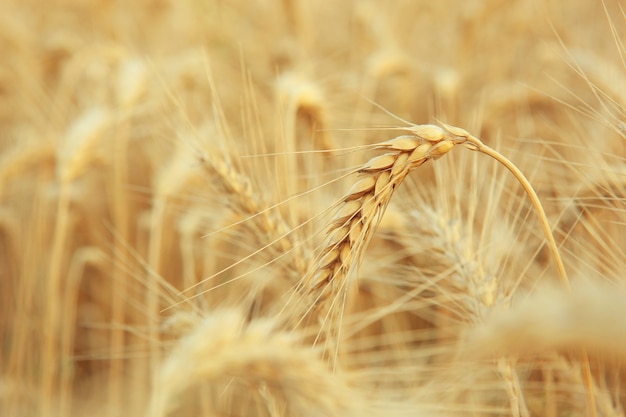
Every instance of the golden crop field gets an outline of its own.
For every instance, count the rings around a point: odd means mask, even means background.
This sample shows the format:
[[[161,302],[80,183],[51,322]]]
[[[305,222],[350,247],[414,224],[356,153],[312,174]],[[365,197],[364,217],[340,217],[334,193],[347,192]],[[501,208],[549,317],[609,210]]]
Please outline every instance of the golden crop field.
[[[131,0],[1,0],[0,11],[0,415],[10,417],[111,417],[116,416],[197,417],[623,416],[626,399],[626,282],[626,4],[619,0],[388,0]]]

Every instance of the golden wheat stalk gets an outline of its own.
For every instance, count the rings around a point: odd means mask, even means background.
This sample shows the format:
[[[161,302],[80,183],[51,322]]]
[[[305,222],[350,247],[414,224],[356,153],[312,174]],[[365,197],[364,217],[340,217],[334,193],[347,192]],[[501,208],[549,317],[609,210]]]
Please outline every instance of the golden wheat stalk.
[[[542,205],[536,193],[522,172],[508,159],[463,129],[446,125],[442,128],[434,125],[414,125],[405,129],[411,133],[376,145],[375,149],[389,151],[368,161],[358,172],[359,177],[348,193],[341,201],[337,211],[330,223],[329,233],[323,249],[317,259],[312,274],[305,281],[316,302],[327,298],[333,292],[335,287],[345,287],[352,270],[361,263],[365,251],[396,189],[411,171],[428,161],[439,159],[460,143],[471,150],[486,154],[505,166],[518,180],[526,192],[539,216],[544,234],[554,258],[558,273],[565,287],[569,289],[569,281],[555,240]],[[499,370],[506,383],[512,413],[516,416],[528,416],[529,412],[524,402],[516,372],[508,359],[500,358]],[[595,410],[593,380],[588,372],[585,376],[588,406],[590,410]],[[588,370],[589,359],[584,351],[581,361]]]
[[[540,201],[531,185],[520,170],[506,158],[463,129],[446,125],[442,128],[434,125],[413,125],[404,129],[410,133],[374,146],[375,149],[387,151],[387,153],[372,159],[358,170],[359,176],[347,195],[341,200],[337,211],[330,223],[328,236],[323,248],[315,263],[315,267],[306,281],[311,292],[316,294],[320,300],[328,295],[326,288],[338,281],[345,281],[355,266],[359,265],[366,249],[390,201],[394,191],[411,171],[430,160],[435,160],[443,156],[458,144],[464,144],[468,149],[478,151],[494,158],[512,172],[526,191],[539,215],[544,233],[554,257],[559,274],[565,285],[569,287],[568,279],[551,229]]]

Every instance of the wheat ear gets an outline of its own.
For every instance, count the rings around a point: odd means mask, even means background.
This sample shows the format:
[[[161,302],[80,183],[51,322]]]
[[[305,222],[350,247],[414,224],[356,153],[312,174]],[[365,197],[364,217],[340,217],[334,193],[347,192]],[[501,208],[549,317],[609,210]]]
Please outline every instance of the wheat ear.
[[[394,191],[411,171],[429,160],[435,160],[443,156],[458,144],[464,144],[468,149],[480,152],[492,157],[511,171],[523,187],[538,213],[544,233],[555,261],[559,274],[565,286],[569,288],[569,283],[563,263],[544,210],[536,193],[521,171],[509,160],[463,129],[446,125],[442,128],[434,125],[413,125],[403,129],[410,133],[374,146],[374,149],[388,151],[387,153],[372,159],[357,171],[359,176],[347,195],[341,200],[337,212],[331,221],[327,239],[310,276],[307,280],[310,290],[318,299],[327,298],[329,285],[346,279],[356,265],[360,264],[365,250],[390,201]]]
[[[290,331],[282,331],[277,320],[265,318],[247,321],[246,315],[237,310],[221,309],[200,317],[182,316],[184,325],[190,327],[174,345],[158,371],[148,415],[154,417],[165,417],[171,414],[183,394],[195,387],[203,386],[203,392],[216,414],[228,404],[228,393],[237,392],[236,384],[231,388],[221,388],[220,382],[236,380],[248,382],[251,387],[249,391],[239,392],[254,399],[255,386],[266,386],[269,390],[268,395],[282,403],[286,410],[294,410],[294,415],[313,416],[339,415],[344,416],[372,416],[363,406],[365,400],[352,388],[343,373],[332,373],[320,358],[317,350],[302,344],[301,336]],[[220,389],[221,395],[215,398],[210,394],[213,389]]]
[[[358,178],[348,193],[341,201],[337,211],[330,223],[330,230],[322,251],[317,259],[309,281],[309,287],[312,292],[324,294],[324,289],[330,284],[347,277],[353,268],[359,264],[365,250],[390,201],[394,191],[409,173],[429,160],[439,158],[449,151],[457,144],[463,142],[465,138],[448,133],[438,126],[430,125],[418,125],[408,129],[413,134],[400,136],[394,139],[375,145],[375,149],[383,150],[388,152],[372,159],[358,170]]]
[[[201,157],[201,162],[204,168],[212,177],[216,179],[215,184],[227,197],[230,204],[234,210],[249,220],[240,223],[249,230],[251,235],[256,237],[267,251],[264,251],[268,262],[279,258],[286,253],[292,252],[294,257],[287,274],[300,277],[307,271],[308,265],[300,244],[293,233],[289,233],[291,228],[283,218],[269,210],[259,197],[254,195],[249,178],[235,168],[226,157],[226,162],[212,157],[207,153]]]

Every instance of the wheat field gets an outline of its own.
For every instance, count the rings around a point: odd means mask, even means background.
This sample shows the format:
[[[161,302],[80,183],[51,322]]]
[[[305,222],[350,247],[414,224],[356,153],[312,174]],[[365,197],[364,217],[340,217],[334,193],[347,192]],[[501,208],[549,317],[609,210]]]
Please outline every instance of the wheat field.
[[[415,416],[623,416],[626,399],[626,281],[626,4],[618,0],[439,0],[316,0],[137,0],[126,2],[86,0],[2,0],[0,7],[0,361],[0,415],[9,417],[124,416],[170,417]]]

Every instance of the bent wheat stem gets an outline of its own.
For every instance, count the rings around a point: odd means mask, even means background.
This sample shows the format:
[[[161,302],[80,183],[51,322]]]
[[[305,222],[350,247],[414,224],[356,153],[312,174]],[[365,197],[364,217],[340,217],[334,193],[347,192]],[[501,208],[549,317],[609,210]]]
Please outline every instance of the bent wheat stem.
[[[563,284],[569,289],[568,278],[545,212],[536,193],[522,172],[508,159],[463,129],[443,124],[443,128],[432,125],[413,125],[404,129],[410,133],[376,145],[375,149],[389,151],[387,153],[372,159],[359,169],[357,180],[348,193],[339,203],[335,216],[331,221],[326,242],[316,261],[312,273],[307,277],[306,282],[312,293],[317,293],[318,300],[328,295],[325,288],[339,280],[345,280],[353,269],[361,262],[364,252],[386,209],[395,190],[409,173],[429,160],[434,160],[443,156],[458,144],[464,144],[468,149],[481,152],[491,157],[506,167],[516,178],[524,188],[539,216],[545,236],[547,240]]]
[[[491,157],[508,169],[516,178],[526,192],[538,214],[542,227],[559,274],[560,279],[566,288],[570,287],[569,281],[567,275],[560,253],[543,207],[540,200],[532,186],[523,173],[507,158],[498,152],[486,145],[478,138],[468,135],[465,145],[468,149],[478,151]]]

